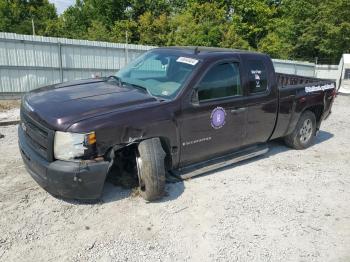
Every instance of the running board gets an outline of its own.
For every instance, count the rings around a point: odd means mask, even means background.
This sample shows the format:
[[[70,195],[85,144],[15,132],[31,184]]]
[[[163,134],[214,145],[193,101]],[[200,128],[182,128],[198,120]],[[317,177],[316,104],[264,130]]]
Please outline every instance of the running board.
[[[260,145],[248,148],[238,152],[233,153],[223,156],[206,161],[196,164],[185,167],[178,170],[172,171],[172,174],[177,177],[183,179],[188,179],[195,176],[202,175],[209,172],[216,170],[223,167],[231,165],[235,163],[255,157],[267,153],[269,150],[266,144]]]

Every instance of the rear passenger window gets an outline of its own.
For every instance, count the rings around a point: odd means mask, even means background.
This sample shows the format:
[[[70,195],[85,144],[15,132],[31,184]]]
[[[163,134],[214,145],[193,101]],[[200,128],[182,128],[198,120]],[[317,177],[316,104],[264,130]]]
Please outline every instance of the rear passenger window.
[[[223,63],[215,66],[209,70],[201,81],[198,87],[198,96],[200,101],[221,98],[234,96],[241,95],[241,88],[240,79],[239,68],[237,63]]]
[[[249,60],[248,63],[249,83],[249,92],[250,94],[261,93],[265,92],[268,88],[267,78],[267,74],[265,66],[263,62],[264,61],[256,60]]]

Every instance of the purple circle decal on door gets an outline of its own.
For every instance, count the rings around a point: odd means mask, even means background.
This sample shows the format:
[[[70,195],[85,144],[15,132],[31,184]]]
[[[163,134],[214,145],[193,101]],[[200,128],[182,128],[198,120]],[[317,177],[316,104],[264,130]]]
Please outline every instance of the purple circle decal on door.
[[[218,129],[224,126],[225,124],[226,113],[224,109],[222,107],[218,107],[214,109],[211,114],[211,124],[213,128]]]

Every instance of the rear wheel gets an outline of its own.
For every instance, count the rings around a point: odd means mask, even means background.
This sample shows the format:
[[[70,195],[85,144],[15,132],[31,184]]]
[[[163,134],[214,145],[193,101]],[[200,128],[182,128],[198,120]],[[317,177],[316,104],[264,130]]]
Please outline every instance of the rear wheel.
[[[314,139],[316,132],[316,118],[313,112],[309,111],[305,111],[301,116],[296,126],[294,131],[289,135],[284,138],[285,142],[288,146],[298,150],[308,148],[312,143]]]
[[[165,167],[164,163],[165,153],[158,138],[154,138],[140,142],[138,148],[138,154],[136,158],[137,169],[139,181],[139,190],[141,195],[144,199],[148,201],[152,201],[160,198],[164,195],[165,187]]]

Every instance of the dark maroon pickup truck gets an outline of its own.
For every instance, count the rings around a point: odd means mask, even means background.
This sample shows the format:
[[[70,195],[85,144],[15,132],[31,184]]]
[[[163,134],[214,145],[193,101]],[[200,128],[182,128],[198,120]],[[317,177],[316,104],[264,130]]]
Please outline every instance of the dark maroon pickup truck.
[[[79,199],[94,199],[100,197],[107,175],[112,169],[118,174],[126,173],[138,179],[140,193],[147,200],[155,200],[163,195],[167,175],[184,179],[268,152],[267,141],[283,137],[287,145],[296,149],[303,149],[310,146],[323,120],[330,114],[336,91],[333,81],[289,75],[276,74],[271,60],[267,55],[242,51],[207,48],[174,48],[152,49],[118,72],[115,76],[62,83],[37,89],[25,95],[22,101],[19,131],[19,145],[23,160],[29,173],[42,187],[55,196]]]

